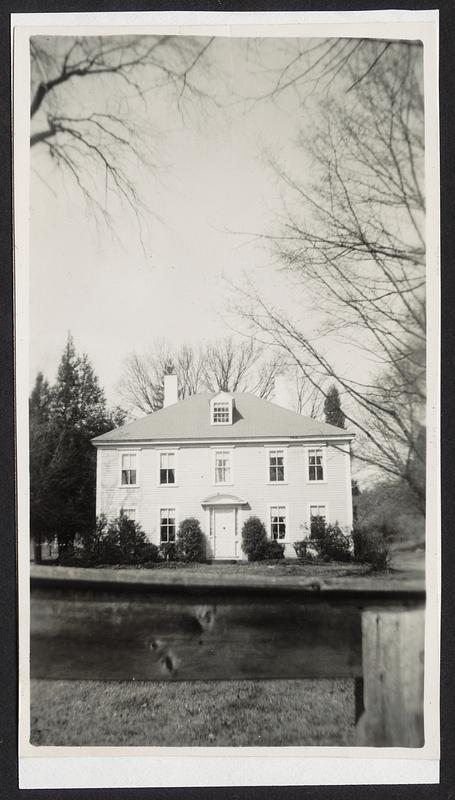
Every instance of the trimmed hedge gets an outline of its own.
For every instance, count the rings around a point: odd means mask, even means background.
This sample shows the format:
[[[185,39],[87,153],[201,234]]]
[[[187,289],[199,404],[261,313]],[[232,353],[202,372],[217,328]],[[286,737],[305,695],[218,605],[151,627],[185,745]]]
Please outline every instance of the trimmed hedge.
[[[188,562],[206,562],[206,551],[204,537],[200,527],[199,521],[195,518],[186,518],[180,523],[177,536],[176,555],[177,560]]]
[[[242,549],[247,557],[248,561],[257,561],[265,559],[268,546],[267,536],[265,527],[261,520],[256,516],[250,516],[244,523],[242,529]]]

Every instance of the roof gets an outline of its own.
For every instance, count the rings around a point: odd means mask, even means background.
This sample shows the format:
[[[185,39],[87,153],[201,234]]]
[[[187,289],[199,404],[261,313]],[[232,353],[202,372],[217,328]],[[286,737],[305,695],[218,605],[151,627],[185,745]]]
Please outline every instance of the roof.
[[[234,400],[233,425],[211,425],[210,420],[210,400],[217,395],[207,392],[189,397],[140,419],[101,435],[92,440],[96,446],[111,443],[179,441],[256,439],[263,440],[280,438],[321,437],[345,437],[352,438],[353,434],[332,425],[306,417],[251,394],[247,393],[231,393]]]

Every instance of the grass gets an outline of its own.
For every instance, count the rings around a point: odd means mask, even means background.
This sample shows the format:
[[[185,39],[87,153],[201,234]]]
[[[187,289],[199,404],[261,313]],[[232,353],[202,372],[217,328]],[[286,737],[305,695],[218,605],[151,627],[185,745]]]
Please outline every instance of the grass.
[[[241,561],[229,563],[201,563],[165,562],[150,563],[143,565],[104,565],[110,569],[145,570],[155,572],[173,572],[174,576],[191,574],[199,575],[227,575],[242,576],[255,575],[300,577],[325,580],[336,579],[338,584],[344,577],[350,583],[357,578],[366,578],[373,583],[384,579],[400,581],[404,578],[419,578],[423,576],[424,566],[424,551],[406,553],[397,550],[391,552],[391,560],[390,567],[384,571],[374,571],[370,564],[354,562],[324,562],[302,563],[295,559],[253,562]]]
[[[301,563],[295,559],[283,559],[272,561],[260,561],[256,562],[240,561],[228,563],[219,563],[215,562],[207,563],[188,563],[176,561],[149,563],[142,565],[105,565],[109,568],[120,569],[140,569],[170,571],[181,571],[207,574],[244,575],[310,576],[308,577],[327,576],[337,577],[367,574],[370,569],[369,565],[352,562],[335,562]]]
[[[31,682],[31,744],[38,745],[83,746],[253,746],[352,745],[354,732],[354,684],[352,680],[307,680],[188,682],[139,682],[55,681],[35,680]]]

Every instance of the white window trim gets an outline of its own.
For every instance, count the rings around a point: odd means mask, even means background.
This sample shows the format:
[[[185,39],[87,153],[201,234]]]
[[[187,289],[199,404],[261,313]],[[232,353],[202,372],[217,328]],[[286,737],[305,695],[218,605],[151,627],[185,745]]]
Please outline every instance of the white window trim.
[[[313,500],[312,502],[308,503],[307,510],[307,515],[308,525],[311,530],[311,506],[325,506],[326,511],[325,518],[327,524],[330,524],[330,511],[328,502],[324,501]]]
[[[139,450],[127,449],[129,450],[119,450],[118,474],[119,478],[118,487],[123,490],[127,490],[131,488],[136,488],[140,486],[140,467]],[[132,455],[136,456],[136,484],[122,484],[122,457],[125,455]]]
[[[137,515],[137,507],[131,506],[129,506],[129,509],[135,513],[136,517],[133,521],[138,522]],[[124,503],[119,507],[118,511],[118,515],[117,515],[119,518],[122,511],[123,510],[124,511],[125,504]]]
[[[307,485],[322,485],[328,483],[327,462],[327,444],[318,444],[305,447],[306,452],[305,457],[306,481],[305,481]],[[309,454],[311,450],[322,450],[322,463],[324,479],[320,480],[310,480],[309,477]]]
[[[213,486],[217,487],[232,486],[234,485],[234,448],[230,446],[219,446],[213,448],[212,455],[212,466]],[[222,451],[228,451],[230,454],[230,482],[216,482],[216,453]]]
[[[276,541],[282,544],[290,543],[291,540],[290,535],[290,524],[289,507],[287,503],[276,501],[276,502],[267,504],[267,523],[266,528],[269,540],[272,541]],[[271,509],[277,507],[285,507],[285,516],[286,534],[284,539],[272,539],[271,522]]]
[[[221,426],[232,425],[233,415],[233,397],[228,397],[224,399],[220,399],[219,396],[211,399],[210,406],[210,421],[211,425],[217,426]],[[229,420],[225,422],[214,422],[214,410],[216,404],[224,404],[229,406]]]
[[[279,445],[275,446],[265,446],[266,458],[266,484],[274,486],[284,485],[288,485],[288,458],[287,460],[288,450],[287,445]],[[271,481],[269,469],[270,469],[270,452],[283,450],[284,481]]]
[[[163,448],[156,451],[157,453],[157,487],[167,489],[171,489],[178,486],[178,474],[179,476],[178,467],[179,467],[178,460],[178,452],[179,448]],[[175,483],[160,483],[161,454],[173,454],[175,459]]]
[[[174,542],[177,543],[177,538],[179,522],[179,513],[178,508],[176,504],[169,503],[168,505],[161,505],[158,507],[157,514],[158,523],[157,526],[157,540],[158,546],[162,544],[161,539],[161,511],[165,509],[173,508],[175,511],[175,538]]]

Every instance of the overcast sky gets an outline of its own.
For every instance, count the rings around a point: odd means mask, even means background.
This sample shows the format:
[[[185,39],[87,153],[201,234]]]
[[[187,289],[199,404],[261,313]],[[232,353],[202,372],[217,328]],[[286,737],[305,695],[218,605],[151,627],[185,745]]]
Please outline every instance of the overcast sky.
[[[297,297],[292,290],[289,276],[279,271],[263,241],[253,234],[272,231],[282,208],[281,189],[263,155],[269,151],[311,178],[311,167],[302,148],[295,148],[299,127],[311,120],[317,91],[304,109],[291,94],[278,103],[268,100],[245,105],[240,96],[258,95],[271,87],[271,74],[244,58],[245,48],[239,40],[217,40],[212,51],[212,76],[206,84],[218,102],[189,106],[189,117],[182,118],[167,91],[154,92],[147,110],[154,132],[153,144],[156,166],[153,175],[138,162],[132,171],[134,182],[150,207],[143,233],[143,247],[134,221],[110,204],[115,217],[114,233],[94,225],[90,211],[71,178],[53,163],[44,146],[33,147],[31,181],[31,328],[30,379],[32,384],[39,369],[53,381],[68,331],[73,334],[77,350],[87,352],[111,402],[118,402],[117,386],[125,357],[133,350],[145,352],[154,339],[165,337],[172,343],[189,342],[195,344],[232,333],[232,326],[237,324],[227,312],[228,282],[241,283],[245,274],[268,297],[296,318],[309,313],[301,294]],[[112,84],[83,80],[69,86],[76,107],[99,108],[108,99]],[[269,66],[274,68],[283,56],[283,39],[269,42]],[[145,113],[142,105],[131,101],[131,115]],[[318,324],[318,310],[312,307],[312,325]],[[339,357],[350,359],[346,350]]]

